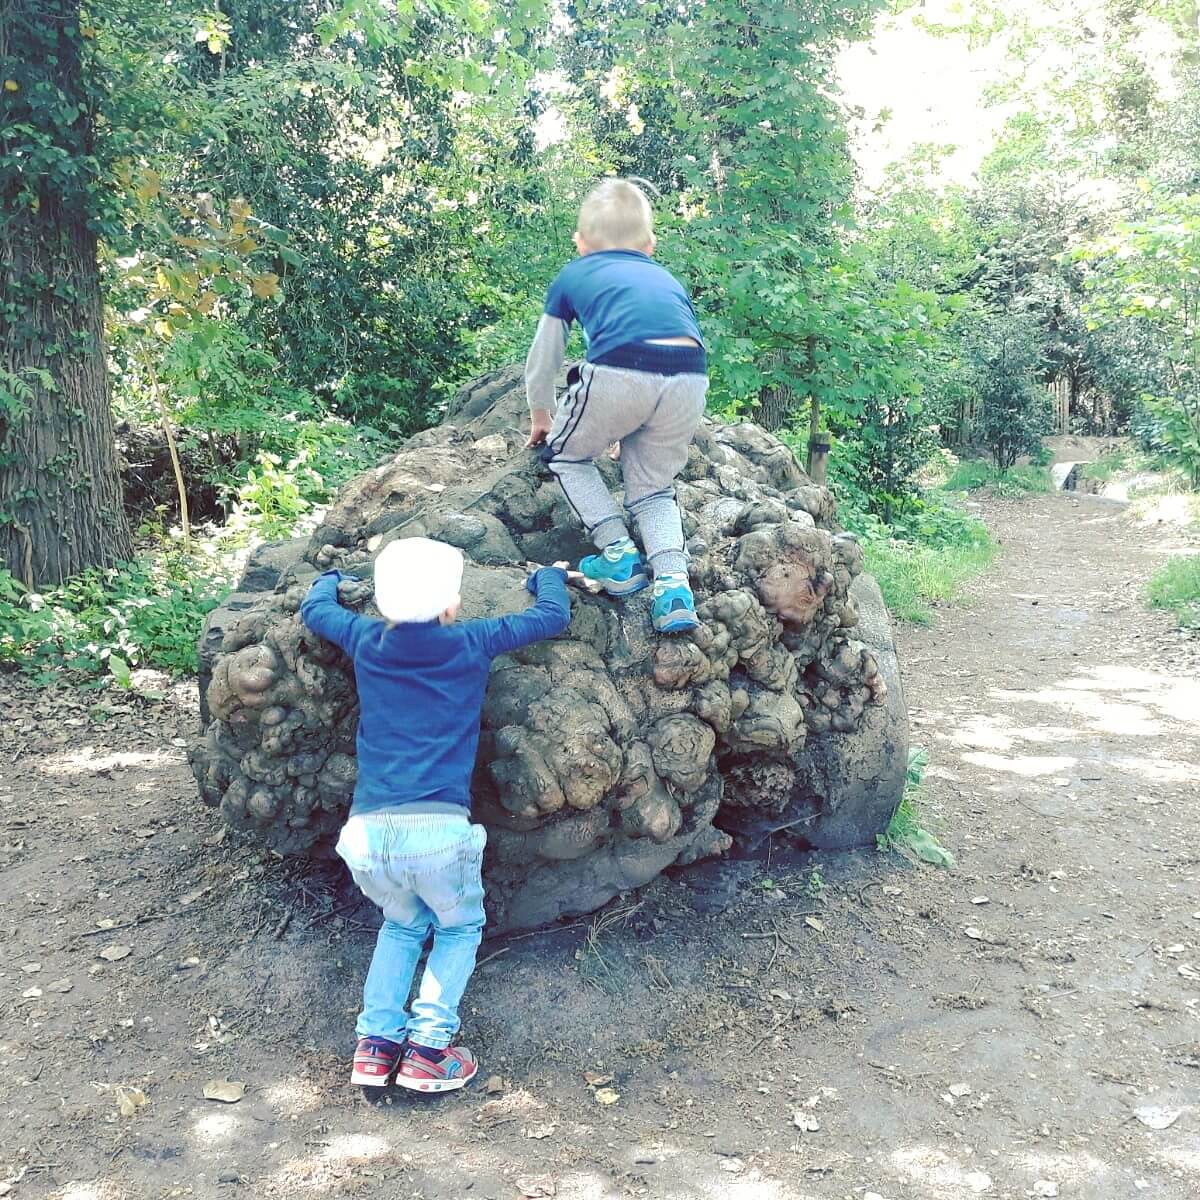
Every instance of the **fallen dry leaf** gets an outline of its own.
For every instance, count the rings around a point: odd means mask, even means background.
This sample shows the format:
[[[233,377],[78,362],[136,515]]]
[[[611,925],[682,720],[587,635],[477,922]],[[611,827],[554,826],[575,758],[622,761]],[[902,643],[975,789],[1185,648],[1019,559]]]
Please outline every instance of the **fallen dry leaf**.
[[[522,1196],[532,1200],[541,1200],[541,1198],[552,1197],[556,1196],[556,1186],[552,1177],[547,1175],[532,1177],[520,1177],[515,1181],[515,1185]]]
[[[982,930],[976,927],[967,927],[964,931],[964,935],[968,938],[974,940],[985,940],[985,936]]]
[[[584,1073],[585,1082],[591,1087],[601,1087],[612,1083],[614,1077],[610,1074],[602,1074],[589,1071]]]
[[[138,1109],[145,1106],[148,1102],[144,1092],[138,1088],[122,1085],[117,1087],[117,1101],[120,1115],[124,1117],[131,1117],[135,1115]]]
[[[817,1118],[809,1112],[801,1111],[796,1111],[793,1116],[793,1125],[798,1129],[805,1132],[816,1132],[820,1130],[820,1124]]]
[[[245,1094],[246,1086],[245,1082],[222,1080],[211,1080],[205,1083],[203,1090],[204,1098],[225,1103],[235,1103],[241,1100]]]
[[[537,1140],[543,1140],[552,1136],[556,1128],[555,1123],[550,1123],[529,1127],[523,1130],[524,1136],[530,1139]]]
[[[619,1093],[610,1087],[600,1087],[595,1090],[594,1095],[596,1102],[602,1105],[611,1105],[617,1103],[620,1098]]]
[[[806,925],[816,931],[821,932],[825,931],[825,923],[818,918],[812,916],[808,916],[804,918]]]
[[[36,962],[22,964],[21,971],[27,974],[32,974],[40,972],[43,969],[41,963]]]
[[[1179,975],[1190,980],[1200,980],[1200,970],[1198,970],[1189,963],[1184,963],[1179,966],[1178,971]]]
[[[43,993],[41,988],[34,986],[25,990],[22,994],[22,998],[27,999],[33,999],[40,998]]]
[[[949,1086],[948,1090],[949,1094],[954,1097],[959,1098],[967,1096],[971,1094],[972,1090],[970,1086],[964,1083],[957,1083]]]
[[[503,1078],[498,1075],[492,1075],[487,1080],[485,1086],[485,1092],[489,1095],[496,1095],[501,1093],[505,1090]]]
[[[70,992],[73,988],[73,982],[68,978],[63,978],[51,982],[46,985],[46,990],[62,994]]]
[[[115,944],[104,948],[99,951],[99,956],[109,962],[116,962],[128,957],[131,952],[131,947],[125,945]]]
[[[108,918],[101,918],[96,921],[97,928],[104,930],[111,929],[115,926],[116,922],[114,919]]]
[[[1048,1180],[1039,1180],[1034,1183],[1032,1193],[1036,1197],[1043,1197],[1047,1198],[1058,1197],[1059,1193],[1058,1183]]]

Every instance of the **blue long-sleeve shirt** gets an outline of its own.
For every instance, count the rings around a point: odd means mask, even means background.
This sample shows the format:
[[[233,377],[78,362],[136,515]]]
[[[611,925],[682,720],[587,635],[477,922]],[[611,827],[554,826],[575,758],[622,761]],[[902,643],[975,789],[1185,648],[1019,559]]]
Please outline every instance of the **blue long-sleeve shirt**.
[[[353,661],[360,708],[357,742],[358,773],[351,814],[361,814],[415,804],[471,806],[470,785],[479,739],[481,710],[493,658],[562,632],[571,621],[565,571],[542,567],[527,583],[537,602],[526,611],[496,619],[480,619],[443,625],[436,621],[393,625],[348,611],[337,602],[338,571],[326,572],[314,582],[300,609],[306,627],[340,647]]]

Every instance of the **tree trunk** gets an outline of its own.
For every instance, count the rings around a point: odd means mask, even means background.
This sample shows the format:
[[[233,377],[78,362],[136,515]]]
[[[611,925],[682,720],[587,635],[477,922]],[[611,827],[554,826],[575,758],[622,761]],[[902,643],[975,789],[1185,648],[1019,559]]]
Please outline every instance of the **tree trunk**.
[[[119,484],[104,346],[96,235],[92,225],[92,125],[82,74],[78,0],[0,0],[0,61],[20,90],[5,89],[11,116],[47,138],[66,156],[53,171],[5,171],[0,187],[0,562],[30,586],[52,585],[85,568],[130,557],[131,542]],[[56,104],[45,104],[46,83],[58,94]]]

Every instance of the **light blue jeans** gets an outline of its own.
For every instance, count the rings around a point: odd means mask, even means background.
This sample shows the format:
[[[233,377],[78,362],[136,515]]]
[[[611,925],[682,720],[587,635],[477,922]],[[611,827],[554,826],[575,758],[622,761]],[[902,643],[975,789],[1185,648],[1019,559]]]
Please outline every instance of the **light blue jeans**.
[[[405,815],[400,809],[351,817],[342,829],[336,849],[364,894],[382,909],[384,917],[364,987],[364,1003],[355,1028],[359,1037],[376,1036],[400,1043],[406,1039],[438,1049],[449,1045],[460,1025],[458,1008],[473,970],[485,920],[481,866],[487,832],[464,815],[422,814]],[[434,940],[410,1014],[407,1004],[421,954],[431,929]]]

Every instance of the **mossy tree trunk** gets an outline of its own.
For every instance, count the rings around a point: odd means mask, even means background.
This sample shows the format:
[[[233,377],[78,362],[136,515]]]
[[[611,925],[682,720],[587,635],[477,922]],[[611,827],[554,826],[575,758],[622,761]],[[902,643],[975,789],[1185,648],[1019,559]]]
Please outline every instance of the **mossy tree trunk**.
[[[78,0],[0,0],[0,63],[5,119],[0,134],[0,562],[31,587],[53,584],[85,568],[128,558],[132,547],[119,484],[105,357],[94,209],[93,117],[84,82]],[[3,138],[3,130],[16,128],[17,134]]]

